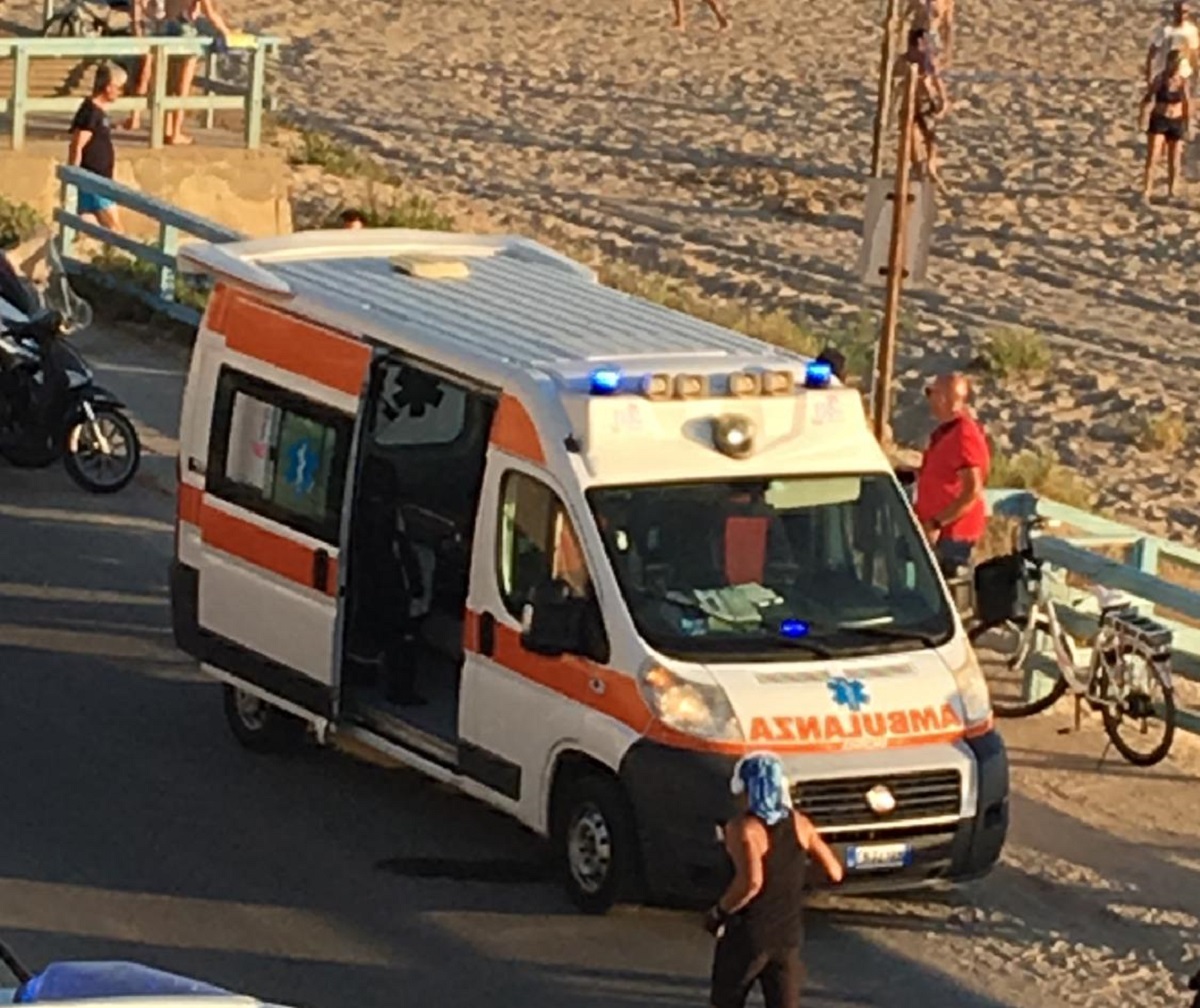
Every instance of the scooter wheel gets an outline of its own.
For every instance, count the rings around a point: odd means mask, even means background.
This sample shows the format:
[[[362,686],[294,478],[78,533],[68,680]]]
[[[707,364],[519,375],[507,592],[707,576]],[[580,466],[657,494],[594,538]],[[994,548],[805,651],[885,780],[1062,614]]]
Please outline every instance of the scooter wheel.
[[[140,440],[132,422],[115,407],[99,404],[94,406],[95,424],[81,418],[69,432],[63,461],[69,476],[81,487],[89,492],[105,494],[120,491],[132,480],[140,464]]]

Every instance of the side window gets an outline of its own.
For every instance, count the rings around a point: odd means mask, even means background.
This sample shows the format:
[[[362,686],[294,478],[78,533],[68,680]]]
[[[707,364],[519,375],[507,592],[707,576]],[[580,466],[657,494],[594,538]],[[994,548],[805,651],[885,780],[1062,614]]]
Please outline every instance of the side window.
[[[450,445],[463,434],[466,423],[467,391],[462,388],[415,368],[396,364],[388,364],[382,377],[371,429],[374,443],[382,447]]]
[[[564,507],[555,493],[542,482],[515,470],[506,475],[502,483],[498,557],[500,589],[506,609],[517,618],[537,587],[555,578],[566,582],[577,597],[587,597],[591,588],[591,581],[581,544]]]
[[[339,538],[342,502],[353,422],[348,415],[232,369],[221,368],[215,400],[207,478],[208,492],[311,536],[336,544]]]

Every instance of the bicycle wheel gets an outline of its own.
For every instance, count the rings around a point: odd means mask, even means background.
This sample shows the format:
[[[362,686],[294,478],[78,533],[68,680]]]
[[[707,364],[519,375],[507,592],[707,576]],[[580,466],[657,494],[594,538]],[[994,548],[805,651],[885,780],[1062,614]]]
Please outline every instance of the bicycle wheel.
[[[1026,698],[1026,668],[1037,632],[1049,633],[1049,623],[1042,618],[1031,624],[1009,619],[995,624],[979,625],[971,628],[968,635],[989,688],[994,716],[1001,718],[1016,718],[1030,716],[1048,709],[1064,695],[1069,686],[1061,674],[1057,675],[1049,691],[1032,701]],[[1070,641],[1063,637],[1061,643],[1071,653]]]
[[[1168,676],[1129,645],[1125,645],[1117,664],[1107,683],[1107,697],[1101,708],[1105,731],[1113,745],[1128,762],[1137,766],[1152,766],[1162,761],[1170,753],[1175,731],[1175,705],[1174,692]],[[1155,720],[1162,725],[1161,735],[1156,735],[1157,742],[1148,748],[1137,743],[1147,739],[1149,727]]]

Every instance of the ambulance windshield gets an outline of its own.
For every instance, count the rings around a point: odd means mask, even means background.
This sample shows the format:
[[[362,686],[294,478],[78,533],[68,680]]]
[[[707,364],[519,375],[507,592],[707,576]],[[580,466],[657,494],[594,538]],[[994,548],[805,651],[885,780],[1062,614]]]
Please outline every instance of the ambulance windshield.
[[[596,488],[587,493],[619,584],[640,633],[653,646],[666,654],[694,660],[793,660],[814,655],[874,653],[942,644],[954,632],[950,606],[900,491],[889,474],[865,474]]]

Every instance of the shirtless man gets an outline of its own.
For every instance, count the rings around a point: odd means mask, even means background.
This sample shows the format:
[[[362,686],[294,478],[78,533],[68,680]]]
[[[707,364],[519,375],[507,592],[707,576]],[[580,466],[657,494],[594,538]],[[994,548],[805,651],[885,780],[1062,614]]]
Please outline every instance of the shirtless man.
[[[940,66],[944,68],[950,64],[954,23],[954,0],[909,0],[904,16],[904,22],[909,29],[924,28],[929,34],[931,52],[937,59]]]
[[[718,0],[703,0],[715,17],[720,31],[726,31],[730,26],[730,19]],[[673,27],[681,31],[685,29],[684,0],[672,0],[674,16],[673,21]]]

